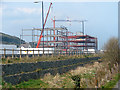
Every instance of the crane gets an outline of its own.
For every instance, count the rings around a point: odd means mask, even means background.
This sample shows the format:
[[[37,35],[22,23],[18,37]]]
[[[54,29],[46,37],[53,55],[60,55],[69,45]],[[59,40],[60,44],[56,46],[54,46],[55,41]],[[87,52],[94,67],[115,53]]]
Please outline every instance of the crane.
[[[47,20],[50,10],[52,4],[51,2],[46,16],[45,22],[44,22],[42,30],[37,44],[36,48],[38,48],[41,41],[42,35],[43,32],[44,34],[44,28],[47,21]],[[42,11],[42,13],[43,13],[43,12]],[[44,46],[44,45],[43,44],[43,46]]]
[[[87,20],[55,20],[55,19],[54,17],[53,24],[55,28],[55,23],[56,21],[59,22],[81,22],[82,24],[82,31],[84,36],[84,22],[88,21]]]

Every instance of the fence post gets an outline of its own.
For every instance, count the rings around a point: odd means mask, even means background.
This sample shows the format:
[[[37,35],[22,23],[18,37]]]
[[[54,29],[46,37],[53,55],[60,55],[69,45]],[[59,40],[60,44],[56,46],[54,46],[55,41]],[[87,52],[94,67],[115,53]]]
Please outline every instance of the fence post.
[[[73,57],[73,51],[71,49],[71,54]]]
[[[52,54],[52,56],[53,58],[54,50],[51,50]]]
[[[79,57],[81,52],[79,49]]]
[[[20,60],[21,58],[21,47],[20,49]]]
[[[77,50],[77,56],[79,56],[79,50]]]
[[[79,56],[79,50],[77,50],[77,56]]]
[[[77,50],[75,50],[76,52],[76,57],[77,55]]]
[[[69,51],[69,57],[70,55],[70,49]]]
[[[77,57],[77,50],[75,50],[76,54]]]
[[[6,54],[6,49],[4,47],[4,59]]]
[[[42,57],[44,57],[45,50],[43,48],[42,53]]]
[[[60,50],[60,57],[62,53],[62,50]]]
[[[14,58],[14,49],[12,49],[12,58]]]
[[[66,49],[65,51],[65,57],[66,55]]]
[[[78,57],[78,50],[76,50],[76,54]]]
[[[62,51],[61,49],[61,56],[63,56]]]
[[[70,53],[71,57],[73,55],[72,51],[71,49]]]
[[[74,52],[75,54],[74,50],[72,52],[74,57]]]
[[[39,48],[38,50],[38,58],[39,56]]]
[[[59,48],[58,51],[58,57],[60,55],[59,52]]]
[[[59,50],[57,50],[57,54],[59,57]]]
[[[48,50],[48,57],[49,55],[49,48]]]
[[[75,49],[74,51],[74,57],[75,55]]]
[[[33,50],[33,59],[34,57],[34,48]]]
[[[54,56],[56,56],[56,49],[55,47]]]
[[[28,48],[27,50],[27,60],[28,58]]]
[[[64,56],[64,51],[62,51],[62,55]]]
[[[83,55],[83,51],[81,49],[81,55]]]
[[[74,51],[74,57],[76,54],[75,49]]]

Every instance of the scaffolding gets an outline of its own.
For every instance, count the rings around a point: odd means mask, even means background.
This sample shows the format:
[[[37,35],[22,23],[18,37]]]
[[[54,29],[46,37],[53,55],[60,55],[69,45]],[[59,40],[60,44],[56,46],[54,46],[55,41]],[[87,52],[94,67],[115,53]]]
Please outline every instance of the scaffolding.
[[[57,27],[59,28],[55,27],[57,28],[44,28],[44,36],[42,36],[42,38],[44,37],[44,42],[42,39],[40,45],[39,44],[39,48],[53,48],[57,50],[63,50],[67,52],[68,51],[73,49],[74,50],[84,50],[93,49],[97,50],[97,38],[89,35],[84,35],[84,34],[80,32],[80,33],[73,34],[73,32],[67,31],[69,30],[65,27]],[[20,35],[20,39],[24,40],[23,39],[23,37],[26,36],[32,36],[32,39],[31,44],[32,48],[35,48],[37,44],[38,40],[38,39],[40,36],[39,34],[41,33],[42,29],[38,28],[35,28],[31,29],[22,29],[22,35]],[[25,34],[23,33],[26,31],[31,31],[31,35]]]

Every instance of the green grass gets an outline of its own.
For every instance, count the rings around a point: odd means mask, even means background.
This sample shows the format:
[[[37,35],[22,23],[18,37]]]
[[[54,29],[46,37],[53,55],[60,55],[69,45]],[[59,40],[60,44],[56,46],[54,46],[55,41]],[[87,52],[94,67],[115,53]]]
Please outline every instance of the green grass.
[[[44,82],[39,79],[37,80],[29,80],[28,82],[24,82],[15,86],[17,88],[34,88],[32,87],[37,88],[47,88],[48,86],[48,84]]]
[[[2,85],[2,76],[0,76],[0,85]]]
[[[120,79],[120,73],[119,73],[115,75],[113,79],[114,80],[112,80],[104,85],[104,86],[101,87],[103,88],[112,88],[110,89],[114,88],[114,87]]]
[[[35,80],[30,80],[26,82],[22,82],[22,83],[16,85],[12,85],[4,82],[3,84],[3,88],[48,88],[49,87],[47,83],[44,82],[39,79]]]
[[[50,88],[51,86],[50,84],[46,83],[44,79],[43,80],[39,79],[35,80],[33,79],[25,82],[19,83],[21,84],[14,85],[7,83],[3,82],[3,86],[2,84],[3,87],[1,88]],[[65,79],[63,80],[59,83],[57,84],[56,82],[56,85],[61,86],[61,88],[74,88],[74,83],[71,82],[71,78],[65,75]],[[58,88],[60,87],[55,87],[53,85],[52,88]],[[52,82],[53,79],[50,79],[52,80],[48,80]],[[60,74],[60,79],[62,77]],[[49,76],[48,75],[48,77],[49,77]]]

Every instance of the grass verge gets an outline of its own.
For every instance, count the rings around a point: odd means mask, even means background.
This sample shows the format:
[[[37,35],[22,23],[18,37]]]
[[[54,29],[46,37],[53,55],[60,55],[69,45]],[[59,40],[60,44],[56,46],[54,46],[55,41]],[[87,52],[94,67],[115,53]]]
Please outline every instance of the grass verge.
[[[17,57],[12,59],[11,57],[7,57],[6,59],[2,58],[2,64],[15,63],[22,63],[35,62],[46,61],[50,61],[63,60],[72,59],[85,58],[90,57],[94,57],[99,56],[97,54],[93,55],[95,54],[91,54],[87,55],[76,55],[68,56],[70,55],[66,56],[61,55],[53,56],[46,56],[48,55],[41,56],[37,57],[39,56],[31,57],[27,57],[29,58],[25,57],[21,58],[22,59],[17,58]]]
[[[57,74],[54,76],[50,74],[44,75],[44,77],[40,79],[35,80],[31,80],[24,82],[21,83],[16,85],[13,85],[3,82],[3,88],[79,88],[75,86],[77,86],[77,84],[80,84],[79,81],[74,80],[71,78],[77,75],[84,79],[85,79],[85,81],[88,79],[92,79],[94,75],[94,68],[93,68],[94,66],[90,64],[89,64],[84,67],[79,67],[74,70],[68,72],[60,75],[61,74]],[[87,87],[86,84],[87,86],[86,81],[85,83],[82,79],[80,80],[84,82],[81,82],[81,86],[82,84],[81,88],[85,88]],[[98,66],[97,64],[96,66]],[[82,85],[83,84],[85,85]]]
[[[110,89],[114,88],[114,87],[120,79],[120,73],[119,73],[115,75],[113,79],[112,81],[111,79],[111,81],[107,83],[103,86],[100,88],[112,88]]]
[[[44,88],[42,87],[47,88],[48,86],[48,84],[44,82],[39,79],[35,80],[30,80],[26,82],[22,82],[22,83],[16,85],[12,85],[8,83],[3,82],[2,88]]]

